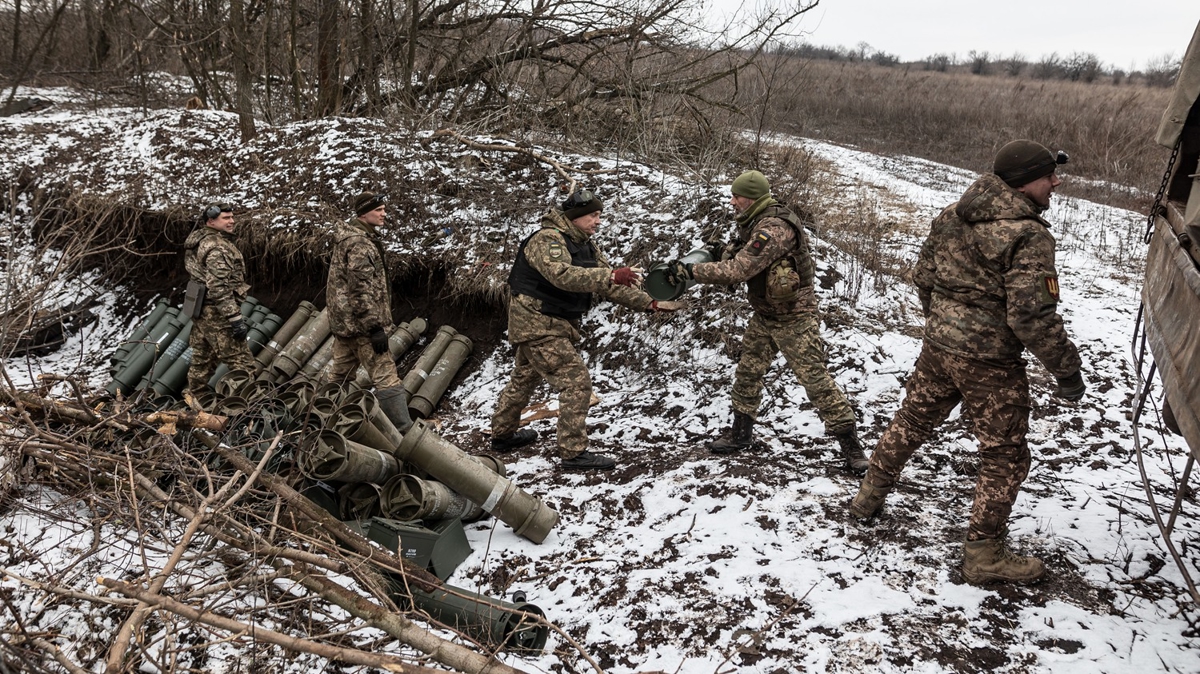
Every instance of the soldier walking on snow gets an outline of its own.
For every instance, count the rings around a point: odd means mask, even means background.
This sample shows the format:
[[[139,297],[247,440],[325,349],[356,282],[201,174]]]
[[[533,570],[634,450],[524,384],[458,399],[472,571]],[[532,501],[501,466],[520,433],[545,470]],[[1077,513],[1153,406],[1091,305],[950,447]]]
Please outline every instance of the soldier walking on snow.
[[[994,173],[981,176],[961,198],[935,218],[918,260],[914,278],[926,317],[923,347],[906,387],[906,397],[871,457],[870,468],[849,508],[854,516],[864,520],[876,515],[912,453],[931,437],[937,427],[960,402],[978,440],[980,462],[973,505],[964,544],[963,579],[974,584],[995,581],[1031,582],[1041,577],[1045,568],[1039,559],[1012,554],[1005,545],[1008,517],[1032,462],[1026,438],[1029,426],[1030,394],[1023,353],[1027,348],[1058,380],[1057,396],[1077,402],[1085,393],[1080,357],[1057,311],[1059,288],[1055,262],[1055,241],[1041,215],[1049,206],[1051,194],[1061,183],[1054,170],[1068,158],[1030,140],[1016,140],[1002,147],[994,160]]]
[[[334,232],[326,294],[330,328],[335,340],[327,381],[344,384],[353,378],[360,364],[366,369],[375,387],[375,395],[383,412],[401,433],[406,432],[412,425],[406,393],[389,350],[389,337],[393,328],[389,277],[377,231],[386,219],[385,196],[363,191],[353,202],[356,217],[345,223],[339,223]]]
[[[677,259],[668,263],[667,280],[673,284],[689,277],[699,283],[730,285],[746,282],[748,299],[754,311],[743,337],[742,354],[736,369],[732,393],[733,427],[707,445],[713,454],[729,454],[754,447],[752,429],[761,401],[763,378],[780,350],[814,405],[828,432],[838,440],[846,467],[861,474],[868,466],[857,436],[855,415],[847,399],[826,368],[826,347],[820,337],[816,295],[813,288],[814,270],[808,239],[799,217],[771,196],[768,180],[759,171],[747,171],[733,181],[731,203],[737,215],[738,243],[730,247],[719,246],[712,263],[685,264]]]
[[[210,205],[200,214],[205,225],[194,228],[185,241],[185,268],[190,277],[183,313],[193,318],[193,326],[189,341],[192,352],[187,388],[194,396],[205,389],[218,364],[225,363],[230,367],[253,371],[254,362],[246,342],[248,328],[240,310],[249,288],[245,281],[245,267],[242,254],[233,241],[234,219],[231,205]]]
[[[542,217],[540,228],[522,242],[508,280],[511,293],[509,312],[508,338],[517,354],[511,379],[499,397],[492,419],[492,450],[506,452],[536,441],[537,433],[531,429],[518,430],[521,413],[540,381],[544,379],[559,392],[559,413],[557,425],[558,452],[563,469],[613,469],[614,459],[588,451],[586,419],[592,393],[591,378],[576,346],[580,340],[579,321],[592,305],[593,294],[637,310],[676,311],[681,303],[656,301],[635,286],[640,278],[630,266],[613,269],[591,239],[600,224],[601,200],[589,191],[575,191],[562,203],[562,210],[552,209]]]

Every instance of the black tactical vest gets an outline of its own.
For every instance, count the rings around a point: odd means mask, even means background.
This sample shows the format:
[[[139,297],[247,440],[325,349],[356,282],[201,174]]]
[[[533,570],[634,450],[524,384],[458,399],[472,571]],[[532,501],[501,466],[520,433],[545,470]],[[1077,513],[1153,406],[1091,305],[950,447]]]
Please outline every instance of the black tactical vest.
[[[745,244],[758,222],[766,218],[777,218],[783,220],[795,231],[795,246],[791,252],[773,263],[761,272],[747,281],[748,293],[765,300],[768,275],[780,264],[789,264],[798,274],[801,288],[812,286],[815,274],[815,269],[807,243],[807,239],[802,222],[792,211],[782,204],[774,204],[767,207],[739,231],[739,243]]]
[[[515,295],[525,295],[541,301],[540,313],[573,321],[580,318],[589,310],[593,294],[585,292],[569,292],[555,287],[539,272],[528,263],[525,253],[526,246],[533,234],[522,241],[508,280],[511,293]],[[591,241],[577,243],[565,236],[566,247],[571,256],[571,264],[575,266],[593,268],[598,266],[596,251]]]

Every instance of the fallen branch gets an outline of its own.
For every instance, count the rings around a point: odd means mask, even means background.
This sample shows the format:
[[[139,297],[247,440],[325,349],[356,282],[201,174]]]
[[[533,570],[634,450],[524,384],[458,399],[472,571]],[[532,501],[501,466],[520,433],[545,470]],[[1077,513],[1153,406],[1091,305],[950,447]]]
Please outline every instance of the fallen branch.
[[[187,619],[236,634],[244,634],[255,640],[276,645],[291,651],[309,653],[334,661],[379,668],[391,672],[409,672],[415,674],[434,674],[438,671],[408,662],[397,656],[380,654],[325,644],[287,635],[255,625],[245,623],[221,616],[210,611],[198,609],[168,597],[144,590],[129,583],[101,577],[96,580],[99,584],[158,609],[169,612]]]
[[[480,143],[469,138],[450,128],[443,128],[434,132],[429,138],[438,138],[448,136],[452,137],[471,148],[478,150],[516,153],[526,155],[538,161],[552,166],[569,184],[568,193],[574,192],[578,182],[568,172],[586,175],[594,175],[613,172],[609,169],[597,170],[585,170],[567,166],[529,148],[503,144],[490,144]]]

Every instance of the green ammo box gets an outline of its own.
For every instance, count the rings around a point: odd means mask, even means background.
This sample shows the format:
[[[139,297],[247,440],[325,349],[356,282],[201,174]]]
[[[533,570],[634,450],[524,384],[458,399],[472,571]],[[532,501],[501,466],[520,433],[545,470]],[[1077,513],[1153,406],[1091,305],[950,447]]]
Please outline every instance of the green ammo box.
[[[465,535],[461,520],[455,518],[438,521],[428,528],[419,522],[408,522],[374,516],[363,528],[367,538],[398,554],[402,558],[428,570],[442,580],[447,579],[472,552]]]

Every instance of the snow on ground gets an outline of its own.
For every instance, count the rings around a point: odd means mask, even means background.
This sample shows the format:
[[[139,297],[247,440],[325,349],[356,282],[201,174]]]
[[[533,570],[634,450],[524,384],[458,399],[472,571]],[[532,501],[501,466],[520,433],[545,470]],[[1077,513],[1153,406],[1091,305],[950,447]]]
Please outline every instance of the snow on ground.
[[[450,582],[497,596],[519,591],[592,652],[608,672],[819,671],[948,672],[1199,671],[1200,609],[1189,603],[1181,578],[1150,520],[1138,479],[1127,412],[1134,385],[1128,347],[1138,303],[1141,215],[1060,196],[1047,216],[1059,241],[1063,315],[1084,357],[1088,396],[1076,406],[1051,398],[1052,377],[1034,363],[1033,469],[1014,511],[1010,535],[1017,550],[1044,558],[1050,576],[1037,586],[976,588],[963,583],[958,570],[976,463],[973,437],[957,415],[914,458],[882,517],[863,526],[844,512],[858,480],[840,468],[835,445],[782,360],[768,373],[758,433],[766,451],[721,458],[708,454],[702,445],[729,423],[728,399],[738,338],[748,316],[736,290],[693,288],[688,311],[669,319],[601,305],[584,320],[584,348],[600,403],[589,417],[593,448],[619,460],[611,475],[562,473],[553,458],[552,421],[534,422],[544,439],[505,458],[516,482],[561,512],[561,524],[538,546],[492,520],[467,527],[474,551]],[[119,111],[101,114],[53,113],[0,126],[9,149],[0,158],[4,172],[35,164],[44,175],[105,175],[110,191],[148,208],[227,197],[268,212],[272,226],[295,226],[299,220],[281,204],[309,191],[313,211],[332,206],[363,179],[408,184],[417,176],[454,175],[462,147],[434,156],[414,144],[389,139],[369,120],[323,120],[267,130],[254,147],[237,146],[235,118],[225,113]],[[895,410],[920,345],[915,295],[905,283],[854,266],[832,229],[840,205],[866,203],[891,229],[886,244],[913,257],[929,220],[974,179],[962,170],[908,157],[884,157],[824,143],[780,138],[776,142],[801,142],[822,164],[828,186],[814,239],[831,370],[861,413],[863,444],[872,445]],[[719,202],[725,196],[648,166],[571,155],[572,164],[594,161],[617,171],[596,179],[602,194],[619,195],[605,211],[601,245],[615,259],[655,260],[690,249],[721,216],[695,215],[696,198]],[[533,229],[539,202],[515,212],[505,200],[555,193],[553,175],[518,172],[524,192],[504,192],[505,171],[490,166],[473,179],[484,186],[465,196],[412,195],[410,211],[430,217],[389,244],[397,252],[446,256],[469,269],[476,261],[462,244],[501,226],[511,242]],[[485,450],[489,414],[511,368],[512,350],[505,345],[478,356],[479,364],[441,406],[442,434],[469,451]],[[1151,476],[1161,503],[1186,451],[1177,438],[1147,448]],[[546,655],[511,662],[530,671],[583,670],[552,637]],[[0,516],[0,531],[17,540],[44,497],[29,493],[24,506]],[[34,137],[37,127],[63,147],[86,142],[89,156],[58,163]],[[234,148],[220,170],[201,171],[195,159],[197,145]],[[106,349],[84,335],[64,348],[76,362],[97,362]],[[1176,539],[1196,540],[1200,518],[1183,516]],[[52,573],[53,558],[13,569],[26,574]],[[27,367],[30,374],[62,365],[52,355]],[[416,242],[445,226],[445,236],[419,252]],[[110,568],[88,571],[118,575],[132,563],[114,558]],[[357,162],[366,168],[340,172],[311,168]],[[42,519],[33,529],[52,531],[55,522]],[[1188,562],[1199,578],[1193,543]],[[113,169],[123,156],[131,169]]]

